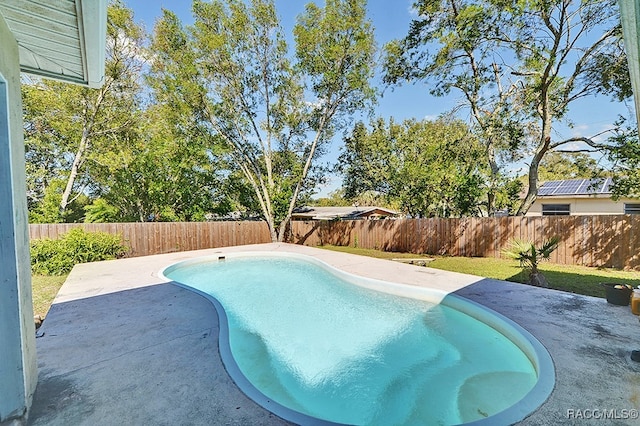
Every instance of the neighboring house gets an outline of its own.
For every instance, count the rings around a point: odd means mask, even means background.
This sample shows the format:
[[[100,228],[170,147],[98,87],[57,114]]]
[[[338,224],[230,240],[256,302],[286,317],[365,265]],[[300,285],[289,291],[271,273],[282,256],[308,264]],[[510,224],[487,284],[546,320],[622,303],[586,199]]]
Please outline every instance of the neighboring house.
[[[536,201],[526,214],[528,216],[573,215],[596,215],[619,214],[640,214],[640,200],[622,198],[617,201],[612,200],[611,186],[612,182],[611,178],[603,179],[580,179],[551,181],[543,183],[539,189]]]
[[[261,220],[261,217],[258,215],[248,213],[244,211],[237,211],[232,211],[222,215],[215,213],[209,213],[205,214],[205,220],[208,221],[254,221]]]
[[[345,220],[374,219],[396,217],[399,213],[392,210],[380,207],[372,206],[355,206],[333,207],[316,207],[304,206],[294,210],[292,216],[292,220],[336,220],[340,219]]]
[[[106,29],[106,0],[50,0],[44,1],[0,0],[0,261],[2,265],[0,269],[0,424],[25,425],[37,381],[36,347],[32,303],[28,223],[25,176],[25,159],[20,82],[20,71],[91,87],[98,87],[103,83],[104,73]]]

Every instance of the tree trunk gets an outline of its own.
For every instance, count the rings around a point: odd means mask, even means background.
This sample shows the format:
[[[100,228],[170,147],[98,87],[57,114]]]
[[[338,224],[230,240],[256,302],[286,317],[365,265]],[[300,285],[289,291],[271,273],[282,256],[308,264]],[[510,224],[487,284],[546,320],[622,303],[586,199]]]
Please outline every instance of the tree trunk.
[[[100,110],[106,94],[110,87],[113,80],[108,79],[107,83],[104,84],[99,91],[93,112],[89,115],[88,112],[86,102],[83,112],[85,119],[80,144],[75,156],[67,183],[60,205],[60,212],[63,213],[68,205],[71,194],[80,166],[84,159],[84,154],[90,143],[90,137],[97,115]]]
[[[267,223],[271,239],[271,242],[278,242],[278,233],[275,224],[275,219],[269,208],[267,207],[267,203],[270,203],[270,200],[265,200],[260,199],[261,202],[264,218]]]
[[[550,135],[551,130],[550,125],[544,125],[543,137],[529,167],[528,186],[527,193],[517,212],[517,216],[525,216],[537,198],[538,182],[539,175],[538,174],[539,165],[549,148],[551,140]]]
[[[270,233],[272,243],[273,242],[280,242],[278,237],[278,233],[275,228],[273,222],[274,221],[267,221]]]
[[[291,220],[291,215],[288,215],[280,224],[278,232],[277,241],[278,242],[287,242],[285,241],[287,234],[287,232],[290,226]]]
[[[64,213],[68,205],[72,190],[79,171],[80,166],[82,163],[84,158],[84,154],[88,145],[89,140],[88,135],[88,131],[86,128],[83,132],[79,147],[75,155],[68,180],[64,191],[62,197],[59,209],[61,213]]]
[[[533,161],[529,169],[528,189],[524,199],[519,208],[516,214],[518,216],[524,216],[528,211],[536,200],[537,194],[538,170],[538,166],[533,167]],[[531,175],[535,174],[535,176]]]
[[[539,287],[548,288],[549,286],[548,282],[542,273],[538,272],[536,273],[531,273],[529,277],[529,284],[535,286]]]
[[[497,185],[497,181],[500,174],[499,167],[496,160],[495,150],[492,143],[488,143],[487,150],[487,157],[488,163],[490,167],[491,172],[490,179],[490,186],[488,190],[487,197],[487,216],[490,217],[495,213],[495,194]]]

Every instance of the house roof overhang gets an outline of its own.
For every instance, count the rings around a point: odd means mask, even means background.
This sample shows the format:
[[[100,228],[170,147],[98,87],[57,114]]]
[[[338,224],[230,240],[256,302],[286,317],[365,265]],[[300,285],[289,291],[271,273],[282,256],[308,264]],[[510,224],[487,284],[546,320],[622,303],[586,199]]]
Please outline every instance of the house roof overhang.
[[[95,88],[103,84],[104,76],[107,6],[105,0],[49,0],[45,1],[1,0],[0,11],[18,43],[21,71],[27,73]]]
[[[371,215],[390,216],[396,216],[398,212],[385,208],[374,206],[357,207],[353,206],[321,207],[315,207],[306,206],[297,208],[293,211],[292,218],[297,219],[322,220],[345,219],[356,219],[366,217]]]
[[[640,0],[618,0],[621,16],[624,42],[629,72],[634,96],[637,122],[640,126]]]

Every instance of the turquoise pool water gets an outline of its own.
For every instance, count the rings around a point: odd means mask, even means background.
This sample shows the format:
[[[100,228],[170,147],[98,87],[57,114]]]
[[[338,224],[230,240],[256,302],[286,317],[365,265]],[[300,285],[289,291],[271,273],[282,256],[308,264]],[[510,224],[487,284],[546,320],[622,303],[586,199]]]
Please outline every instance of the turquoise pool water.
[[[347,424],[459,424],[484,419],[508,408],[524,398],[536,384],[538,375],[532,361],[516,344],[493,328],[460,311],[441,304],[395,296],[359,287],[338,277],[329,270],[296,258],[272,256],[257,256],[176,264],[163,272],[166,277],[214,297],[223,307],[227,317],[230,350],[242,374],[265,396],[290,409],[318,419]]]

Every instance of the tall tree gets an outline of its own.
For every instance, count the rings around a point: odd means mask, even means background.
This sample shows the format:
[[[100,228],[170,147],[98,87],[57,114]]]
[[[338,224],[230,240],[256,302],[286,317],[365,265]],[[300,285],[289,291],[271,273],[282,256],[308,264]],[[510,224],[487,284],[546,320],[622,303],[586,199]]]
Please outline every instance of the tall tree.
[[[492,8],[477,2],[443,0],[439,1],[419,1],[413,4],[420,18],[411,22],[408,34],[404,39],[392,41],[385,46],[385,70],[384,81],[390,84],[399,84],[405,81],[427,81],[431,83],[430,93],[436,96],[444,96],[457,90],[463,95],[463,102],[469,109],[476,133],[484,146],[484,157],[490,173],[486,182],[486,207],[488,215],[492,215],[496,209],[496,198],[503,183],[501,153],[514,152],[513,148],[524,133],[524,126],[512,116],[513,107],[511,97],[515,87],[504,83],[503,74],[494,59],[499,43],[495,36],[495,26],[500,25],[495,19]],[[489,86],[496,88],[493,93],[488,91]]]
[[[344,176],[344,187],[346,196],[353,200],[365,193],[375,192],[386,198],[386,202],[415,217],[457,217],[465,215],[477,215],[481,196],[484,164],[478,161],[482,148],[465,124],[457,120],[441,118],[435,121],[422,121],[408,120],[399,125],[392,120],[387,124],[382,118],[372,123],[370,132],[361,122],[355,125],[353,133],[346,139],[345,147],[340,157],[341,171]]]
[[[253,0],[247,3],[237,0],[215,0],[209,3],[197,0],[193,2],[194,25],[185,29],[173,13],[166,11],[156,26],[152,46],[157,55],[152,67],[152,78],[160,99],[167,96],[167,90],[173,91],[172,97],[197,121],[194,126],[226,146],[231,163],[239,170],[252,189],[274,241],[283,241],[292,212],[300,196],[308,187],[315,160],[322,152],[323,146],[354,112],[365,107],[375,94],[368,83],[373,71],[375,47],[371,25],[366,19],[365,0],[327,0],[324,9],[310,3],[294,29],[296,62],[292,63],[287,45],[272,0]]]
[[[152,105],[142,113],[142,122],[136,132],[130,135],[121,135],[107,150],[96,152],[92,173],[97,184],[91,194],[96,200],[88,209],[87,220],[100,221],[195,221],[204,220],[206,214],[217,210],[221,201],[221,167],[215,160],[215,153],[204,147],[202,141],[196,138],[189,138],[177,132],[168,117],[165,105]],[[108,216],[105,210],[112,211]]]
[[[607,154],[612,165],[612,169],[614,176],[612,191],[612,198],[617,199],[621,197],[627,197],[640,199],[640,140],[638,137],[638,128],[635,124],[631,125],[624,125],[621,121],[621,128],[612,136],[608,139],[611,143]]]
[[[351,200],[356,200],[362,193],[371,192],[380,194],[388,198],[390,191],[390,186],[392,174],[390,163],[394,148],[394,140],[402,128],[391,118],[388,125],[384,119],[380,118],[371,124],[371,130],[361,121],[356,123],[351,134],[344,138],[345,143],[335,169],[343,176],[344,197]]]
[[[608,69],[620,70],[624,60],[617,2],[610,0],[573,1],[565,0],[537,1],[489,0],[478,1],[460,0],[418,0],[415,5],[419,18],[413,21],[406,37],[386,46],[387,82],[395,83],[405,80],[423,80],[435,82],[432,94],[440,95],[459,90],[484,141],[489,165],[495,178],[496,167],[493,158],[498,150],[508,153],[529,152],[528,190],[517,214],[525,214],[536,198],[538,186],[538,168],[546,153],[571,142],[582,142],[596,147],[593,137],[581,136],[552,141],[553,127],[566,118],[571,104],[586,96],[614,92],[617,97],[624,92],[624,73],[602,71]]]
[[[73,198],[82,195],[91,183],[87,163],[93,149],[102,144],[109,144],[120,135],[136,127],[140,88],[138,79],[142,69],[142,62],[139,57],[143,36],[141,28],[134,23],[132,11],[119,0],[108,6],[106,66],[104,83],[100,89],[85,88],[44,80],[32,85],[26,85],[23,92],[28,153],[27,159],[36,159],[45,139],[49,153],[56,155],[56,168],[64,167],[66,183],[60,196],[59,209],[62,218]],[[42,192],[49,179],[45,177],[36,177],[37,187],[33,191]],[[42,161],[39,170],[51,169]]]
[[[322,197],[312,200],[312,205],[315,206],[325,207],[338,206],[343,206],[347,205],[348,201],[344,196],[344,190],[340,189],[336,189],[328,194],[326,197]]]
[[[541,181],[545,181],[571,179],[587,179],[602,175],[604,172],[595,159],[586,153],[578,152],[573,153],[553,152],[549,152],[542,161],[539,167],[539,177]]]

